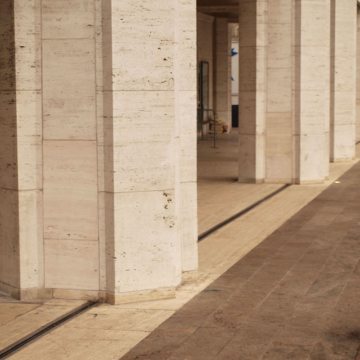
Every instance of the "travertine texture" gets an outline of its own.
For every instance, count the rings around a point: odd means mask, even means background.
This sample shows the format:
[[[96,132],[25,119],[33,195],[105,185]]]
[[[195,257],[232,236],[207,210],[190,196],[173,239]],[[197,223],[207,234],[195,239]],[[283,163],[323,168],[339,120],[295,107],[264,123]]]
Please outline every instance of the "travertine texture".
[[[357,2],[352,0],[340,0],[342,1],[331,0],[331,24],[332,28],[331,45],[332,66],[331,93],[331,160],[336,161],[354,158],[356,137],[355,127],[356,121],[356,58],[357,52],[356,48],[357,24]]]
[[[295,0],[295,70],[296,74],[294,86],[295,98],[295,106],[296,166],[296,178],[299,183],[316,182],[321,182],[328,176],[329,162],[329,108],[330,58],[330,0]]]
[[[177,152],[176,167],[176,186],[175,193],[177,212],[177,227],[180,239],[182,267],[182,271],[193,271],[197,269],[198,260],[197,241],[197,164],[196,109],[197,84],[196,71],[197,62],[196,43],[196,27],[197,21],[195,0],[176,0],[175,43],[175,57],[174,61],[175,79],[175,131]]]
[[[294,140],[293,133],[294,129],[293,120],[293,94],[292,90],[293,82],[293,27],[294,23],[293,18],[293,6],[294,2],[291,0],[269,0],[268,6],[267,51],[267,71],[266,136],[266,182],[276,182],[291,183],[294,178]]]
[[[266,95],[266,60],[268,0],[244,0],[239,2],[239,62],[239,140],[240,144],[239,149],[239,182],[260,182],[264,181],[265,175],[265,117]]]
[[[76,290],[99,290],[99,262],[97,176],[96,114],[95,63],[95,0],[42,0],[43,93],[43,114],[44,190],[45,284],[46,288]]]
[[[19,0],[15,1],[4,0],[0,5],[0,127],[0,284],[0,288],[17,297],[23,296],[26,290],[37,289],[43,287],[42,250],[41,190],[42,186],[41,110],[40,33],[40,1],[34,0],[24,2]]]
[[[224,122],[228,127],[229,132],[231,128],[231,34],[227,18],[217,18],[215,22],[215,90],[215,110],[218,120]]]
[[[212,16],[196,13],[196,0],[112,0],[1,0],[0,9],[0,289],[19,297],[42,295],[97,298],[107,293],[112,301],[143,296],[172,296],[184,272],[197,269],[196,61],[209,61],[210,108],[215,107],[220,119],[230,122],[230,38],[226,19],[215,20]],[[323,182],[328,175],[331,144],[333,161],[354,157],[355,127],[355,53],[356,23],[355,0],[240,0],[239,5],[240,111],[239,146],[235,145],[240,182]],[[330,113],[332,134],[330,143]]]
[[[113,2],[110,7],[104,7],[104,33],[103,39],[104,59],[104,94],[105,202],[105,233],[107,237],[106,261],[107,265],[107,290],[116,297],[140,291],[172,288],[180,283],[182,270],[194,270],[197,264],[196,247],[196,194],[195,190],[196,172],[196,137],[195,39],[195,2],[187,0],[154,2],[150,1]]]

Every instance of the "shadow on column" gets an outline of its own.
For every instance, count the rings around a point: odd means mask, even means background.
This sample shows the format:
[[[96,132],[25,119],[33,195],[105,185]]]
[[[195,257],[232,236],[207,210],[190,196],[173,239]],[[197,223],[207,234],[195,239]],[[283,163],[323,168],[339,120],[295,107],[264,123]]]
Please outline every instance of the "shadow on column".
[[[3,291],[15,297],[19,296],[20,276],[19,247],[19,209],[18,186],[17,153],[17,126],[16,103],[16,75],[15,52],[14,5],[14,0],[1,0],[0,3],[0,291]]]

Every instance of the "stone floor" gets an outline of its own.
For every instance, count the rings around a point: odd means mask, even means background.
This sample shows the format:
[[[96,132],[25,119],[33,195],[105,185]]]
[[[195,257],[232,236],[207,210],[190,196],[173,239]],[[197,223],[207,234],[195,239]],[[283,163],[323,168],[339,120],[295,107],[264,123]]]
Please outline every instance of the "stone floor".
[[[249,206],[273,192],[282,187],[282,184],[242,184],[237,182],[238,172],[238,135],[235,128],[230,134],[218,134],[217,139],[216,148],[213,148],[212,137],[206,137],[198,142],[198,229],[200,234]]]
[[[181,307],[187,308],[195,296],[200,293],[200,297],[204,296],[203,291],[230,268],[236,265],[239,261],[289,219],[326,189],[331,184],[354,165],[357,161],[331,164],[330,178],[326,183],[318,185],[308,185],[292,186],[244,216],[214,233],[199,244],[199,270],[197,276],[188,278],[176,289],[176,298],[113,306],[102,304],[84,313],[44,336],[15,354],[12,359],[17,360],[38,359],[36,360],[88,359],[115,360],[119,359],[147,337],[158,336],[157,328],[162,324],[182,312]],[[0,333],[0,338],[9,334],[15,339],[23,336],[25,331],[31,332],[38,323],[32,319],[39,307],[24,315],[6,322]],[[226,198],[225,204],[215,198],[212,204],[219,209],[225,205],[230,208],[240,200],[235,196],[226,196],[230,190],[225,186],[226,178],[218,178],[219,189],[218,198]],[[211,184],[217,183],[209,178],[200,180],[206,182],[210,186],[201,188],[214,194]],[[218,291],[205,291],[205,294],[219,294],[227,302],[226,294]],[[0,316],[7,313],[8,305],[4,306],[0,305]],[[183,336],[180,322],[180,332],[175,336],[180,338]],[[41,315],[38,320],[43,321],[47,319]],[[61,306],[61,300],[56,300],[57,306]],[[147,359],[147,354],[139,358]],[[170,332],[175,334],[175,328]],[[58,308],[60,312],[66,310]],[[229,171],[233,166],[228,166]],[[189,336],[194,334],[189,332]]]
[[[41,327],[63,315],[73,310],[84,303],[84,301],[70,300],[57,300],[55,299],[42,302],[20,302],[10,298],[0,293],[0,349],[3,349],[24,337],[39,329]]]
[[[179,310],[121,359],[187,360],[216,359],[277,359],[319,359],[360,360],[360,163],[343,176],[203,291]]]

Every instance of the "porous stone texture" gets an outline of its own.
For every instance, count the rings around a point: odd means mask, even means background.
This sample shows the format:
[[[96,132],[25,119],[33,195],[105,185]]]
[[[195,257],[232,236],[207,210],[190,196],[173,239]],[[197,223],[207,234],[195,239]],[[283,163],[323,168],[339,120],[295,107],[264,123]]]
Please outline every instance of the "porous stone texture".
[[[266,56],[267,34],[267,24],[268,0],[245,0],[239,2],[239,87],[239,182],[260,182],[264,181],[265,175],[265,130],[266,84]]]
[[[40,0],[22,1],[18,0],[14,1],[4,0],[0,5],[0,163],[0,289],[5,291],[17,297],[22,297],[21,290],[42,288],[43,269],[42,264],[42,206],[41,201],[42,179],[42,163],[41,90],[40,19]]]
[[[107,239],[106,256],[107,269],[106,274],[107,290],[116,297],[126,297],[135,292],[156,289],[170,289],[180,284],[182,270],[195,270],[197,265],[196,246],[196,120],[196,46],[196,10],[194,1],[187,0],[154,2],[148,1],[114,2],[104,9],[103,23],[104,31],[103,37],[104,95],[105,201],[105,231]]]
[[[267,47],[267,76],[266,119],[266,169],[265,178],[266,182],[276,182],[291,183],[294,179],[294,113],[293,94],[292,90],[294,78],[293,64],[294,44],[293,32],[294,21],[293,12],[294,6],[294,1],[284,0],[269,0],[268,4]]]
[[[197,42],[196,31],[197,17],[195,0],[177,0],[175,8],[176,12],[175,33],[175,57],[174,61],[175,77],[175,129],[177,156],[175,161],[176,169],[176,183],[175,194],[177,214],[177,226],[181,248],[181,263],[182,271],[193,271],[197,269],[198,263],[198,255],[197,236],[198,232],[197,209],[197,138],[196,134],[197,128],[196,120],[197,94],[197,59],[196,46]]]
[[[332,75],[331,84],[331,160],[335,161],[351,159],[355,157],[356,128],[356,69],[357,43],[356,39],[357,35],[357,1],[345,0],[340,1],[332,0],[331,3],[331,24],[332,28],[331,45],[332,67],[331,71]]]
[[[330,65],[330,0],[295,0],[295,75],[294,89],[295,97],[295,121],[296,181],[302,183],[321,182],[328,176],[329,170],[329,115],[330,105],[329,101]]]
[[[53,289],[84,290],[99,290],[99,260],[97,160],[96,97],[95,81],[96,77],[95,56],[95,0],[43,0],[42,6],[43,102],[44,205],[45,287]]]
[[[229,132],[231,128],[231,36],[228,19],[224,18],[217,18],[215,22],[215,110],[218,120],[226,124]]]
[[[2,0],[0,7],[0,289],[19,297],[40,295],[96,298],[108,293],[115,302],[120,297],[135,300],[138,292],[140,297],[171,296],[182,278],[182,272],[195,270],[197,266],[196,75],[196,61],[209,61],[209,103],[229,124],[230,42],[227,20],[214,17],[196,13],[196,0],[131,0],[124,1],[82,0]],[[356,17],[355,0],[241,0],[239,4],[239,93],[240,117],[238,157],[240,182],[322,182],[328,175],[330,152],[333,160],[345,160],[354,157],[355,127],[355,64]]]

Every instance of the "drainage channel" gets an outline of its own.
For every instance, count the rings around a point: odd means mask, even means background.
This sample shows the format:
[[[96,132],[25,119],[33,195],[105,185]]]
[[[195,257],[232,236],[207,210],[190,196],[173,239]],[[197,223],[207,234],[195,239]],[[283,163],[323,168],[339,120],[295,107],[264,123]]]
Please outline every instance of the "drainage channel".
[[[219,223],[202,233],[198,236],[198,242],[202,241],[203,240],[218,230],[236,220],[240,218],[254,209],[267,201],[291,186],[291,184],[285,184],[285,185],[273,192],[263,198],[259,200],[242,210],[236,213],[230,217]]]
[[[35,331],[29,334],[10,345],[1,350],[0,351],[0,359],[5,359],[17,352],[31,343],[37,340],[51,331],[59,327],[68,321],[83,313],[98,304],[97,302],[88,302],[46,324]]]

